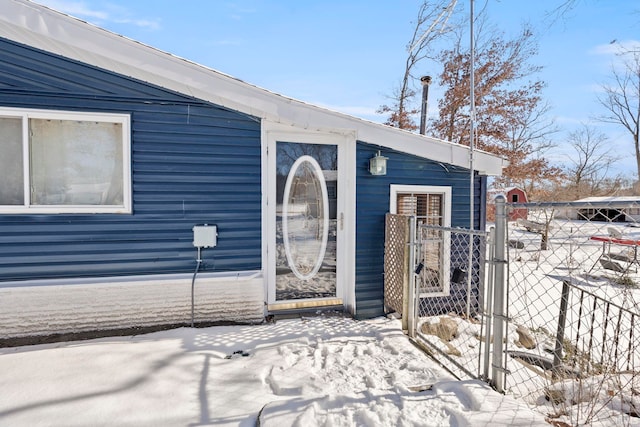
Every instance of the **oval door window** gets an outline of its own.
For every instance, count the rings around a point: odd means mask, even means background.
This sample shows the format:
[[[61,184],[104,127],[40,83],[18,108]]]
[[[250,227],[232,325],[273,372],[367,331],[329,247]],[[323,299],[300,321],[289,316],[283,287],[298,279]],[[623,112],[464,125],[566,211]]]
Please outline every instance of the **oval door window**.
[[[329,205],[326,184],[323,172],[318,162],[312,157],[308,155],[303,155],[294,162],[287,177],[283,197],[283,215],[282,222],[284,247],[288,264],[295,276],[302,280],[308,280],[315,276],[322,264],[327,246],[329,223]]]

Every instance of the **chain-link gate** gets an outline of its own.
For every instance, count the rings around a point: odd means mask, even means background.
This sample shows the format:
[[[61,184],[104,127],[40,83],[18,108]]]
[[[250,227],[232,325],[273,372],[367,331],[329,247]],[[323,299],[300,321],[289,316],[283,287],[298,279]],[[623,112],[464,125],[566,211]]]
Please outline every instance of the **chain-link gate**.
[[[421,218],[387,214],[385,264],[385,303],[387,310],[400,312],[409,335],[413,338],[459,378],[487,378],[488,355],[483,349],[484,345],[492,346],[485,334],[488,318],[485,314],[485,268],[488,232],[438,226],[421,223]]]

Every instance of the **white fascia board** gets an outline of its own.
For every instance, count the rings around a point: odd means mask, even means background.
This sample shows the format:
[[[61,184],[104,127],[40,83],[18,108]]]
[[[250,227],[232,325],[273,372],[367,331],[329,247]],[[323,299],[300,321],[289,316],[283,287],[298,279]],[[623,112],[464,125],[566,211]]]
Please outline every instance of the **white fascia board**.
[[[0,36],[66,57],[159,86],[263,119],[297,128],[329,132],[339,129],[351,129],[356,131],[358,140],[468,169],[470,156],[468,147],[404,131],[332,111],[279,95],[206,67],[159,50],[26,0],[0,0]],[[504,159],[476,150],[474,154],[474,169],[485,175],[500,175],[506,163]]]
[[[382,125],[372,123],[366,128],[358,129],[358,140],[375,144],[379,141],[384,141],[381,145],[403,152],[430,159],[438,162],[450,164],[465,168],[469,168],[471,154],[469,147],[397,129]],[[473,150],[473,168],[482,175],[501,176],[503,168],[509,163],[504,159],[480,150]]]

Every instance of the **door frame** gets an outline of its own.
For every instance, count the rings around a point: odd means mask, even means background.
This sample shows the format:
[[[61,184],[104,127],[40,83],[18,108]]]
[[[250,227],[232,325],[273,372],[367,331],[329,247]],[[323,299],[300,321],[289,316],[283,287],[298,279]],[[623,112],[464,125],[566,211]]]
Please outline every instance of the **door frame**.
[[[262,266],[264,280],[265,312],[305,307],[320,307],[328,305],[342,304],[350,313],[355,314],[355,172],[356,142],[355,131],[339,129],[328,131],[303,129],[262,120],[262,129]],[[336,272],[336,298],[313,299],[303,302],[276,301],[275,294],[276,271],[275,267],[276,247],[276,146],[276,142],[286,142],[337,145],[338,151],[338,180],[337,209],[338,223]]]

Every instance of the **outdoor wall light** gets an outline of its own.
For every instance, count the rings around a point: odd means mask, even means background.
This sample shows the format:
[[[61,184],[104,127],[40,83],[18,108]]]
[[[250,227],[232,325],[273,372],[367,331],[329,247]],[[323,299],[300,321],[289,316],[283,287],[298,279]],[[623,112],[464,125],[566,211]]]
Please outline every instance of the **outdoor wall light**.
[[[369,166],[369,170],[370,174],[375,175],[386,175],[387,167],[387,162],[388,158],[381,155],[380,150],[376,155],[370,159]]]

